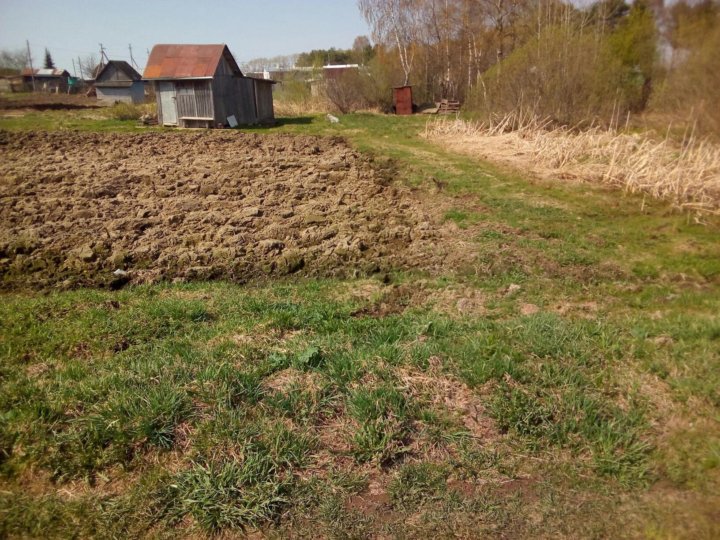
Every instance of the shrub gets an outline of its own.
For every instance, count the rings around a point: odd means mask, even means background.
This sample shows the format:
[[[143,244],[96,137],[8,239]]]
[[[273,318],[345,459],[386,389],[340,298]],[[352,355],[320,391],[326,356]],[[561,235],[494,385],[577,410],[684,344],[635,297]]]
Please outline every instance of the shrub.
[[[156,103],[150,103],[140,105],[122,102],[114,104],[110,109],[110,117],[116,120],[139,120],[144,115],[156,115]]]
[[[720,25],[718,25],[701,41],[687,51],[687,58],[674,69],[669,72],[666,80],[651,101],[651,108],[656,111],[680,116],[682,123],[692,122],[701,133],[720,133],[720,72],[717,68],[720,64]]]
[[[532,115],[550,119],[560,124],[570,124],[589,123],[598,119],[608,121],[616,114],[630,110],[633,101],[635,80],[628,77],[628,72],[607,41],[594,34],[584,33],[571,27],[549,26],[523,46],[517,49],[503,61],[493,67],[483,76],[470,99],[470,106],[483,116],[499,113],[504,114],[519,110],[529,111]]]
[[[363,77],[358,70],[348,70],[326,80],[325,89],[325,93],[329,101],[343,114],[356,111],[366,106],[366,102],[363,92]]]
[[[330,107],[325,96],[314,96],[311,91],[311,86],[307,81],[290,79],[284,81],[276,87],[274,94],[274,106],[276,114],[283,116],[288,116],[309,113],[324,112],[328,111]]]

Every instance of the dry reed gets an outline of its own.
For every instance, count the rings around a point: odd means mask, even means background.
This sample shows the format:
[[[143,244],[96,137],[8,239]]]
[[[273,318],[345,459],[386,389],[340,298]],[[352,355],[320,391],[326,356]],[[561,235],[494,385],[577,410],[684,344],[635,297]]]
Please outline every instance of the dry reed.
[[[553,127],[550,121],[527,115],[513,113],[494,121],[481,123],[458,120],[429,121],[424,135],[428,138],[441,141],[456,149],[469,153],[479,153],[490,159],[497,158],[544,171],[545,175],[563,178],[574,177],[585,180],[597,181],[621,187],[627,191],[643,193],[672,202],[675,206],[700,214],[720,214],[720,147],[688,133],[680,144],[668,138],[658,141],[642,135],[623,133],[617,127],[576,130],[565,127]]]
[[[276,99],[274,103],[274,111],[277,116],[298,116],[306,114],[319,114],[333,111],[334,107],[324,97],[309,97],[306,99],[299,100],[283,99]]]

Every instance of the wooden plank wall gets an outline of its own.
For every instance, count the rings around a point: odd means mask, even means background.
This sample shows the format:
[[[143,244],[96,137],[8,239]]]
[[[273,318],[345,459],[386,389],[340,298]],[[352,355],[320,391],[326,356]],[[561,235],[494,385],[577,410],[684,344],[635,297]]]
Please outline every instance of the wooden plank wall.
[[[179,81],[176,83],[177,95],[177,103],[178,117],[181,119],[185,118],[213,120],[213,111],[210,81],[203,80],[197,81]]]
[[[240,124],[251,124],[256,123],[254,86],[251,79],[240,78],[238,77],[221,75],[216,77],[213,81],[213,97],[215,109],[215,116],[216,122],[226,124],[228,116],[234,115]]]
[[[272,83],[255,80],[255,88],[257,112],[258,122],[268,122],[274,119],[273,99],[272,90]]]

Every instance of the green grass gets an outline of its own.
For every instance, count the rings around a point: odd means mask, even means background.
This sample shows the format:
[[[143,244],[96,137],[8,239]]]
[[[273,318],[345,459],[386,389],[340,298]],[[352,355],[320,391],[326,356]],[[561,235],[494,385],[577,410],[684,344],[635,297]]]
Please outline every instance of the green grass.
[[[602,188],[533,181],[470,158],[452,155],[419,138],[425,119],[356,114],[331,125],[320,116],[282,120],[277,127],[250,130],[344,136],[391,175],[417,189],[420,195],[446,201],[445,226],[454,226],[473,244],[473,264],[437,275],[394,273],[382,279],[282,281],[241,285],[220,282],[130,287],[119,291],[82,290],[46,293],[5,293],[0,304],[0,536],[173,536],[259,529],[278,536],[374,537],[494,536],[643,537],[712,537],[718,526],[713,512],[720,485],[720,308],[717,223],[697,224],[658,201],[641,207],[639,199]],[[0,120],[3,129],[135,129],[134,125],[50,112]],[[483,309],[460,311],[458,300],[478,295]],[[378,302],[392,303],[388,316],[370,316]]]

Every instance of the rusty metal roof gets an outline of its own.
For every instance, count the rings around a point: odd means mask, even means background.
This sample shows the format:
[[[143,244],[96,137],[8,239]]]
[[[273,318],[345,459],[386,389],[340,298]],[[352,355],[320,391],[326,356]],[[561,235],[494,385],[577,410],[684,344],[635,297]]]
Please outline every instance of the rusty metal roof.
[[[228,61],[234,73],[243,76],[234,58],[225,44],[200,45],[186,44],[159,44],[154,46],[151,52],[143,75],[143,79],[173,79],[212,78],[222,57]]]

